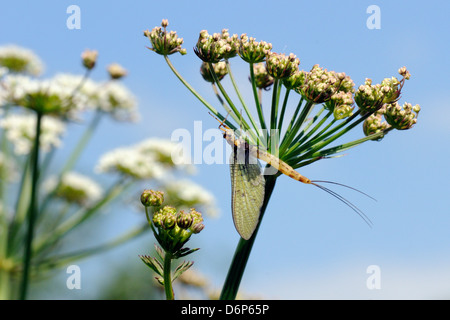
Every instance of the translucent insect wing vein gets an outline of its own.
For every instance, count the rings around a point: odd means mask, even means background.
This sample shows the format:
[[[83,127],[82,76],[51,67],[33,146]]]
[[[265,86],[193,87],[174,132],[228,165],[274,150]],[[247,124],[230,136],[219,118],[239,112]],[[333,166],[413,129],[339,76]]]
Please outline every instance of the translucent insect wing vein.
[[[261,173],[261,169],[259,163],[254,164],[240,163],[239,156],[233,153],[231,156],[230,169],[232,188],[232,206],[233,220],[236,228],[241,237],[247,240],[250,238],[257,226],[259,219],[260,212],[264,198],[264,179]],[[238,151],[240,154],[242,151]]]

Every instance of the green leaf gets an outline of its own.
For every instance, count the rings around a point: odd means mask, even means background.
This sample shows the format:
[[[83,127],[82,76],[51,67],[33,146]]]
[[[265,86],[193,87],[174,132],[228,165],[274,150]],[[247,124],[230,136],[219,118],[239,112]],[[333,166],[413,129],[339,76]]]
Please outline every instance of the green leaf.
[[[143,255],[145,256],[140,255],[141,260],[150,268],[159,275],[162,276],[163,276],[163,267],[161,263],[155,258],[149,256]]]
[[[191,261],[183,261],[175,270],[173,276],[172,282],[177,278],[184,272],[188,270],[193,264],[195,262]]]

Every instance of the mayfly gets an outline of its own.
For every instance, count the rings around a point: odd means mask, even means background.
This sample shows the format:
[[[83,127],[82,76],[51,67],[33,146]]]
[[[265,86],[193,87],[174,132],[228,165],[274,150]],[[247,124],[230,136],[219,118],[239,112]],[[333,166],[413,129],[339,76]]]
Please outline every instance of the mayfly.
[[[261,209],[264,200],[265,184],[265,180],[261,172],[261,166],[255,158],[262,160],[283,174],[303,183],[313,185],[325,191],[338,199],[347,205],[361,216],[364,221],[371,227],[372,223],[368,217],[358,208],[346,199],[337,193],[317,183],[330,183],[346,187],[364,194],[369,197],[368,195],[356,189],[339,183],[328,181],[314,181],[300,174],[285,162],[273,155],[253,145],[251,145],[244,139],[240,139],[236,137],[233,130],[224,124],[225,120],[220,121],[219,129],[223,131],[223,137],[233,149],[230,160],[230,171],[232,191],[232,211],[233,221],[238,232],[243,239],[248,240],[252,235],[258,224]]]

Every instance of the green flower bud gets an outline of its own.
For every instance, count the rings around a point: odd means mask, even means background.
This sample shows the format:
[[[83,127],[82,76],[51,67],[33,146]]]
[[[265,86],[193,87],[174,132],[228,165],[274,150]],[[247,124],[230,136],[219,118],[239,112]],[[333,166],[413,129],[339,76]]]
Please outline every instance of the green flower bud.
[[[396,101],[395,103],[387,105],[386,110],[384,114],[384,117],[389,124],[393,127],[398,130],[406,130],[412,128],[417,121],[417,117],[420,110],[420,106],[418,105],[413,106],[409,103],[405,103],[402,108]]]
[[[187,53],[185,48],[180,48],[184,41],[183,38],[178,38],[177,32],[173,31],[167,32],[166,28],[168,25],[168,19],[163,19],[160,27],[156,27],[151,30],[153,31],[148,30],[144,31],[144,35],[149,39],[152,45],[149,49],[161,55],[170,55],[174,53],[178,52],[183,55]]]
[[[384,96],[383,102],[388,104],[396,102],[400,97],[401,87],[401,83],[397,78],[393,77],[391,78],[385,78],[381,83],[381,87],[383,88]]]
[[[301,87],[305,82],[307,74],[305,71],[301,70],[296,70],[292,75],[287,78],[283,79],[283,83],[287,89],[296,89]],[[298,92],[297,89],[296,92]]]
[[[214,71],[216,74],[219,80],[222,80],[228,72],[225,62],[222,61],[215,64],[213,64]],[[214,83],[214,79],[210,71],[209,64],[205,62],[202,62],[200,70],[200,72],[204,80],[211,83]]]
[[[193,216],[192,215],[181,210],[178,214],[177,217],[177,225],[182,229],[188,229],[192,224],[194,220]]]
[[[354,98],[356,103],[361,110],[365,113],[370,112],[374,112],[378,110],[383,106],[384,102],[383,103],[384,97],[384,92],[380,84],[372,85],[372,79],[366,79],[365,84],[360,86],[356,92]]]
[[[404,77],[404,79],[409,80],[411,75],[407,69],[405,68],[407,67],[401,67],[403,68],[399,68],[398,73]]]
[[[176,226],[177,218],[175,214],[169,213],[165,215],[162,227],[166,230],[170,230],[174,228]]]
[[[388,123],[384,121],[382,121],[382,117],[383,111],[379,111],[372,114],[364,121],[363,126],[363,131],[366,136],[369,136],[383,131],[389,128],[390,127]],[[384,135],[380,136],[380,137],[372,139],[372,140],[379,141],[384,137]]]
[[[222,32],[222,39],[226,42],[227,46],[226,51],[225,49],[224,59],[229,59],[236,56],[238,52],[240,44],[240,42],[239,38],[237,34],[233,34],[231,37],[227,29],[223,29]]]
[[[199,37],[196,46],[194,47],[194,51],[201,60],[205,62],[217,63],[226,57],[230,55],[233,49],[227,41],[223,39],[221,34],[217,33],[210,35],[206,30],[202,30],[199,35]]]
[[[351,92],[339,91],[331,97],[330,103],[327,103],[325,106],[328,108],[332,108],[333,112],[335,119],[340,120],[349,117],[353,114],[353,96]]]
[[[201,232],[204,228],[205,227],[203,223],[198,223],[196,224],[191,227],[192,233],[197,234]]]
[[[284,54],[280,54],[271,52],[267,54],[266,61],[266,67],[269,74],[273,77],[277,79],[283,79],[289,77],[297,71],[298,71],[298,67],[301,61],[292,53],[287,56]]]
[[[330,100],[331,98],[338,90],[341,80],[337,77],[335,72],[319,67],[319,65],[314,65],[310,72],[307,73],[306,80],[302,86],[298,90],[307,100],[316,103],[323,103]]]
[[[161,228],[163,225],[163,223],[165,216],[163,213],[162,209],[153,214],[152,220],[153,224],[158,228]]]
[[[145,207],[154,206],[161,206],[164,201],[164,192],[151,190],[144,190],[142,194],[141,195],[141,202]]]
[[[164,228],[165,226],[165,220],[167,216],[171,216],[175,217],[176,215],[176,209],[173,207],[169,206],[165,206],[162,208],[153,215],[153,219],[152,220],[154,225],[159,228]]]
[[[242,34],[238,53],[241,58],[245,61],[249,63],[257,63],[261,62],[265,60],[266,56],[272,48],[272,44],[268,43],[264,41],[256,42],[255,38],[249,37],[245,34]]]
[[[273,77],[270,76],[267,71],[266,67],[264,63],[258,63],[253,65],[254,74],[256,87],[261,89],[268,90],[273,83],[274,81]]]

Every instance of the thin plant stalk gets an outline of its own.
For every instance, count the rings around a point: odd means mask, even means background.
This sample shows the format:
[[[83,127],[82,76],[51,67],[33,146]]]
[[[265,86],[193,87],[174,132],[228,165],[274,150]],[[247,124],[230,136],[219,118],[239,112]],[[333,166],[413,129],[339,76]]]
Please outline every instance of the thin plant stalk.
[[[230,267],[220,296],[220,300],[234,300],[236,297],[249,257],[266,209],[275,186],[277,175],[265,175],[265,190],[264,201],[261,210],[259,222],[253,234],[249,240],[240,239],[235,251],[232,262]]]
[[[267,128],[265,121],[261,104],[256,85],[254,69],[253,66],[255,65],[252,63],[249,64],[250,68],[250,75],[253,93],[255,101],[255,103],[259,119],[261,127],[261,129],[266,130]]]
[[[238,87],[233,74],[228,60],[226,60],[226,65],[228,74],[230,78],[232,84],[241,103],[248,118],[252,125],[254,131],[258,133],[258,128],[254,119],[253,118],[251,113],[246,104]]]
[[[71,155],[65,165],[60,175],[62,175],[73,169],[75,164],[79,158],[82,152],[85,148],[87,144],[90,140],[98,125],[103,114],[101,110],[97,110],[94,116],[86,130],[83,134],[74,150],[73,150]]]
[[[171,270],[172,255],[170,252],[166,252],[164,258],[164,285],[166,296],[166,300],[174,300],[174,294],[172,285]]]
[[[34,149],[32,155],[32,176],[31,197],[27,220],[28,226],[25,242],[25,250],[23,260],[22,280],[20,290],[20,299],[25,300],[28,292],[30,271],[32,254],[32,247],[34,232],[34,226],[38,210],[37,194],[39,174],[39,151],[41,124],[43,115],[39,112],[37,112],[36,123],[36,127]]]
[[[56,191],[61,184],[61,180],[64,175],[71,170],[72,170],[81,155],[82,152],[86,147],[88,143],[92,137],[95,131],[98,126],[100,121],[103,114],[101,110],[97,110],[94,116],[75,147],[72,152],[60,173],[58,181],[53,191],[48,194],[43,201],[41,208],[41,211],[44,212],[49,204],[51,199],[54,195],[55,189]]]
[[[168,56],[165,55],[164,58],[169,67],[172,71],[177,77],[196,98],[205,105],[210,112],[221,120],[224,120],[225,124],[231,128],[231,129],[236,130],[236,128],[232,123],[225,119],[226,118],[212,106],[186,81],[179,73],[175,68],[171,62]]]

